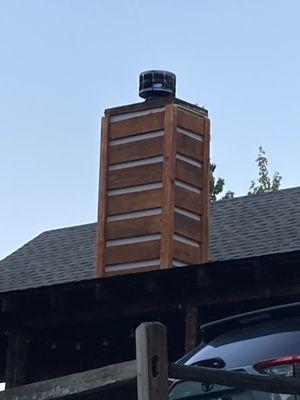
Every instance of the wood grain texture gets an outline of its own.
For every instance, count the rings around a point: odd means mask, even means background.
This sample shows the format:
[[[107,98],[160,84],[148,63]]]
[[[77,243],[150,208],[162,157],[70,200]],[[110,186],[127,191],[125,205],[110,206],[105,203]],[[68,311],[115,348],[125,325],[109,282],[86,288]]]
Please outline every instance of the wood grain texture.
[[[105,264],[104,263],[104,252],[106,239],[105,236],[105,225],[106,221],[107,201],[107,181],[108,159],[108,146],[109,124],[109,117],[103,117],[101,127],[101,138],[100,161],[99,193],[98,208],[97,242],[97,250],[96,273],[96,277],[102,277],[104,273]]]
[[[242,390],[261,391],[274,394],[275,393],[296,394],[300,394],[300,379],[291,377],[281,377],[275,374],[273,375],[265,375],[242,373],[239,371],[234,371],[218,370],[214,368],[203,367],[199,367],[187,365],[170,363],[169,366],[169,378],[178,379],[186,381],[205,382],[234,388]],[[271,396],[269,397],[276,398],[275,396]]]
[[[176,185],[175,186],[175,206],[183,209],[189,211],[193,212],[199,215],[201,214],[202,210],[202,206],[201,193],[195,193],[191,191]]]
[[[162,163],[158,163],[148,164],[146,165],[109,171],[108,176],[108,189],[116,189],[138,185],[159,182],[162,180]]]
[[[113,215],[142,210],[147,210],[155,208],[160,208],[161,206],[162,189],[152,189],[143,191],[112,196],[108,196],[108,215]]]
[[[203,182],[203,168],[200,168],[189,164],[184,161],[177,159],[176,162],[176,178],[182,181],[192,185],[198,188],[202,188]]]
[[[203,170],[203,174],[204,180],[203,178],[202,199],[203,204],[202,223],[202,262],[204,263],[208,262],[209,242],[209,208],[210,204],[209,181],[209,177],[210,161],[209,157],[210,135],[210,120],[207,118],[204,119],[205,124],[204,127],[205,131],[204,144],[204,151]]]
[[[165,133],[164,138],[164,151],[163,178],[162,203],[161,236],[162,234],[160,257],[160,265],[162,269],[172,268],[173,250],[174,214],[175,200],[175,191],[174,193],[175,179],[176,153],[176,139],[177,111],[177,107],[173,105],[167,105],[165,108],[165,114],[164,129]]]
[[[187,263],[187,265],[199,264],[202,262],[201,247],[195,247],[175,240],[174,243],[174,259]]]
[[[136,346],[137,368],[137,382],[138,400],[169,400],[168,389],[168,366],[167,343],[167,331],[165,326],[158,322],[153,322],[151,323],[144,323],[139,326],[136,331]]]
[[[152,240],[154,241],[149,241],[131,244],[108,247],[105,250],[105,265],[110,265],[129,262],[149,260],[159,258],[160,248],[160,240]]]
[[[131,136],[138,134],[159,130],[163,129],[164,119],[164,112],[156,112],[142,116],[131,118],[124,120],[112,122],[110,128],[110,140]]]
[[[201,221],[197,221],[186,216],[175,212],[174,227],[174,232],[179,234],[183,236],[194,240],[200,242],[201,240]]]
[[[106,238],[110,240],[110,239],[127,238],[151,234],[155,234],[160,232],[160,225],[161,215],[155,215],[153,216],[143,217],[139,218],[129,219],[118,221],[111,221],[107,222],[106,227]]]
[[[189,137],[181,133],[177,133],[177,152],[184,155],[189,157],[198,161],[202,161],[204,156],[203,153],[203,142],[198,141],[195,139]]]
[[[132,161],[139,160],[151,157],[162,155],[163,149],[163,136],[138,141],[134,142],[110,146],[109,157],[109,164],[113,164]]]
[[[177,116],[178,126],[179,126],[183,128],[202,135],[204,134],[204,118],[203,118],[195,113],[181,110],[178,110],[178,118]]]
[[[104,390],[113,389],[122,386],[131,385],[136,383],[137,371],[136,362],[135,360],[107,366],[100,368],[73,374],[30,384],[0,392],[0,400],[29,400],[36,399],[45,400],[72,399],[81,397],[94,393],[99,393]]]

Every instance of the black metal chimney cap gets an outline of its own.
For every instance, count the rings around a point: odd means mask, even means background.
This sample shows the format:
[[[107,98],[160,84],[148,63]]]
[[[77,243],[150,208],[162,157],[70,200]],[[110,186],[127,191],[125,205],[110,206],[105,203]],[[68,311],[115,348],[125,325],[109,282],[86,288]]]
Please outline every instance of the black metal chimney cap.
[[[176,75],[172,72],[160,70],[151,70],[140,73],[139,78],[139,96],[145,99],[160,97],[175,97],[176,91]]]

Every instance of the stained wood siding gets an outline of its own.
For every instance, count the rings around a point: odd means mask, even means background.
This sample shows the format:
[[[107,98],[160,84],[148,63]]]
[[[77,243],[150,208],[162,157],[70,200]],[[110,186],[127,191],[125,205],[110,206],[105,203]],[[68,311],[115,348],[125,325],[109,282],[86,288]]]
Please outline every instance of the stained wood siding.
[[[127,273],[153,270],[159,268],[172,268],[175,259],[178,264],[196,264],[207,261],[208,245],[208,192],[209,170],[209,121],[204,116],[171,102],[153,113],[149,109],[144,115],[132,115],[128,112],[124,117],[110,119],[106,116],[102,128],[101,157],[97,267],[97,276],[106,276]]]

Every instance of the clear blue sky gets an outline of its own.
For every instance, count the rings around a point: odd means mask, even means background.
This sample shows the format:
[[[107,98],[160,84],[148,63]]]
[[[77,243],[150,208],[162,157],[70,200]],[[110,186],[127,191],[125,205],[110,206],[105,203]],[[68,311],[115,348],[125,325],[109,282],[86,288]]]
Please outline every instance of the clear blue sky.
[[[257,176],[255,160],[260,144],[264,147],[269,157],[271,173],[278,169],[283,177],[283,188],[300,185],[299,152],[300,116],[300,2],[288,0],[208,0],[109,0],[0,0],[0,259],[44,230],[96,221],[99,154],[99,120],[105,108],[139,101],[137,90],[138,73],[146,69],[169,69],[177,74],[177,97],[207,107],[212,121],[211,159],[218,165],[217,173],[226,180],[227,188],[239,195],[246,194],[251,180]]]

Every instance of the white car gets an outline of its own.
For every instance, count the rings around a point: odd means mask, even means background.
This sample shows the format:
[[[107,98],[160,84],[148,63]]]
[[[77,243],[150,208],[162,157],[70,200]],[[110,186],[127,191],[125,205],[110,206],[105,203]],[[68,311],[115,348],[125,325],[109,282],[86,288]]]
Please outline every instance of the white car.
[[[177,362],[189,365],[203,366],[227,370],[238,371],[251,374],[269,374],[288,377],[300,377],[300,302],[237,315],[201,326],[202,342],[198,347]],[[177,400],[251,400],[300,400],[300,396],[281,394],[275,394],[235,389],[213,384],[185,381],[175,381],[170,389],[170,400]]]

